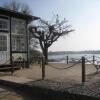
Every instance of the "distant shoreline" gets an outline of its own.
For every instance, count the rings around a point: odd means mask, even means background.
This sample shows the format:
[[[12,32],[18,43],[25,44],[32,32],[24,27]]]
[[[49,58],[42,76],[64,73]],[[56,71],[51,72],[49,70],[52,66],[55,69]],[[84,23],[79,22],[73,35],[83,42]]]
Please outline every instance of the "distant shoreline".
[[[85,51],[58,51],[50,52],[47,54],[52,55],[56,55],[69,54],[100,54],[100,50],[96,50],[92,51],[93,50],[89,50]]]

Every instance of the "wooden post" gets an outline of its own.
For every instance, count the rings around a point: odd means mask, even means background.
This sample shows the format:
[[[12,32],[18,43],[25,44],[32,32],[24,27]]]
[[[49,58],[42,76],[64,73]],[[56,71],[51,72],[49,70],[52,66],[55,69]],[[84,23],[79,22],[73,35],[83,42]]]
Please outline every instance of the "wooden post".
[[[25,67],[27,68],[31,67],[29,65],[29,55],[30,57],[29,52],[29,38],[28,25],[28,20],[26,20],[26,26],[25,24],[26,30],[26,37],[27,45],[26,43],[27,46],[26,51],[27,49],[27,54],[26,52],[27,58],[27,62]]]
[[[93,65],[95,62],[95,56],[93,54]]]
[[[45,64],[44,57],[42,57],[42,80],[44,80],[45,76]]]
[[[67,65],[69,63],[68,59],[68,55],[67,58]]]
[[[14,68],[12,67],[14,67],[12,59],[12,38],[11,25],[11,15],[10,17],[10,31],[9,29],[10,35],[10,58],[11,70],[12,75],[14,71]]]
[[[42,65],[42,57],[40,57],[40,69]]]
[[[82,57],[82,82],[84,85],[85,79],[85,57]]]

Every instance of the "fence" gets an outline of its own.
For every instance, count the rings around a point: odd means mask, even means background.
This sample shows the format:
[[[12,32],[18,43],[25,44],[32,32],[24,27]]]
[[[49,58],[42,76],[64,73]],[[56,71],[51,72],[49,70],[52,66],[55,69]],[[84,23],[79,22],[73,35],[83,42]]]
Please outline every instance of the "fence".
[[[75,60],[73,64],[67,67],[66,66],[65,64],[65,67],[61,68],[63,67],[58,68],[57,66],[53,66],[53,65],[49,63],[49,66],[55,69],[60,70],[66,70],[75,66],[80,63],[82,68],[81,75],[82,77],[81,78],[83,85],[86,80],[86,64],[89,63],[93,65],[97,70],[97,73],[99,68],[100,68],[100,65],[97,65],[99,64],[94,62],[100,62],[100,61],[97,61],[96,58],[100,58],[99,57],[92,55],[94,56],[89,57],[85,58],[87,57],[81,57],[81,59],[79,59]],[[45,79],[45,75],[46,77],[45,72],[45,65],[44,61],[45,63],[44,59],[45,60],[42,56],[42,79]],[[69,58],[67,55],[66,59],[67,57],[66,61],[67,63],[66,64],[69,64]],[[92,60],[90,60],[88,59],[92,58]],[[97,66],[97,67],[96,68],[96,66]],[[98,68],[98,66],[99,66],[99,67]]]

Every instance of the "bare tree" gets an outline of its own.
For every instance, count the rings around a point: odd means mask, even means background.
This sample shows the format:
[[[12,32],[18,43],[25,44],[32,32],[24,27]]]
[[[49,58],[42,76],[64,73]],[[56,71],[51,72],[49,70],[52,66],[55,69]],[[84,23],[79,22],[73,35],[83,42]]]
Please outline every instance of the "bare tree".
[[[42,50],[42,52],[45,57],[46,64],[48,61],[48,49],[54,42],[58,40],[58,38],[59,38],[70,33],[71,32],[75,30],[71,29],[71,25],[68,25],[67,21],[68,22],[66,19],[62,19],[64,20],[60,21],[58,14],[55,18],[55,21],[51,23],[49,21],[41,20],[40,18],[39,22],[39,26],[33,27],[35,26],[30,26],[29,29],[29,31],[33,34],[34,38],[38,39],[39,41],[40,46]]]
[[[24,3],[24,4],[21,5],[21,7],[20,11],[26,14],[30,14],[31,12],[31,11],[28,5]]]
[[[20,12],[27,14],[30,14],[31,12],[31,11],[28,5],[24,3],[21,3],[16,0],[10,0],[10,2],[6,3],[4,3],[3,7],[8,9]]]

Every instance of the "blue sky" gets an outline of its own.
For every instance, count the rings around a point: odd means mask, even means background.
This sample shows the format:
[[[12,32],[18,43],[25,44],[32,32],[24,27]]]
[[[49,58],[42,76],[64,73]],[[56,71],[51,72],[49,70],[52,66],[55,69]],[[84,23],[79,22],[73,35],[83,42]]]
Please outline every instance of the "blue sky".
[[[27,3],[32,11],[32,14],[36,16],[38,16],[44,19],[49,20],[51,19],[53,14],[59,14],[61,18],[65,18],[69,20],[69,24],[71,24],[73,29],[75,29],[75,32],[72,33],[67,36],[61,38],[50,47],[49,51],[56,51],[65,50],[63,51],[70,50],[100,50],[100,0],[19,0],[17,1]],[[9,0],[0,0],[0,5],[1,5],[5,2],[9,2]]]

